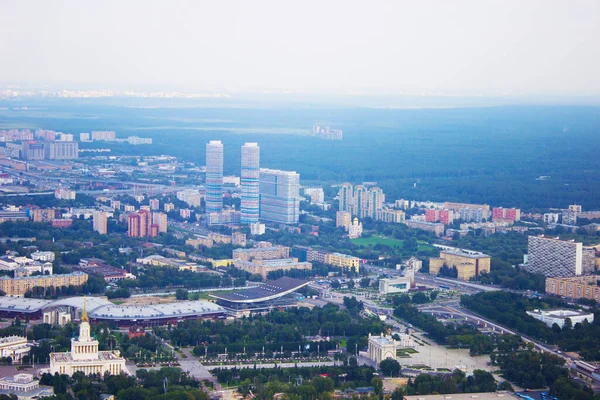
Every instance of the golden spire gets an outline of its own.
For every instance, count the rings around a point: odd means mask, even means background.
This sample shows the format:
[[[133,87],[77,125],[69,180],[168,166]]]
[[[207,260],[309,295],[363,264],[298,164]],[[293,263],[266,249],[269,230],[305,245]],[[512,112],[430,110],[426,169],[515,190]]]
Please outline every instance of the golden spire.
[[[84,295],[83,313],[82,318],[82,322],[88,322],[88,319],[86,307],[86,296]]]

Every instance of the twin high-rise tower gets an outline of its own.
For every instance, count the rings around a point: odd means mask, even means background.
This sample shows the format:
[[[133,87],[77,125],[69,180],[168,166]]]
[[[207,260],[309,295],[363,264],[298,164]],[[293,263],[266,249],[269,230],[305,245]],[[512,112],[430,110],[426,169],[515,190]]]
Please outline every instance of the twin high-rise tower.
[[[242,146],[241,161],[241,215],[240,222],[243,224],[251,224],[259,221],[259,186],[260,172],[259,168],[260,160],[260,149],[257,143],[246,143]]]
[[[242,146],[241,167],[241,211],[239,215],[240,224],[253,224],[261,220],[286,224],[293,224],[298,222],[299,216],[299,176],[296,172],[264,169],[260,169],[260,148],[257,143],[246,143]],[[205,207],[207,214],[221,214],[223,210],[223,144],[219,141],[210,141],[206,146],[206,183]]]
[[[210,141],[206,146],[206,179],[205,184],[206,188],[205,203],[205,209],[207,214],[214,213],[221,213],[223,208],[223,146],[221,141]]]

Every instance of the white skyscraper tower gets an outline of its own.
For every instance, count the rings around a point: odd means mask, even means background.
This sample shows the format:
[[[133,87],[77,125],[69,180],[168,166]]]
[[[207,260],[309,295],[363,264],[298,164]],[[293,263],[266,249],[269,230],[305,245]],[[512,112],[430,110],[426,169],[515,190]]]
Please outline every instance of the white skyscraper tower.
[[[221,141],[210,141],[206,146],[206,178],[205,182],[206,188],[205,205],[206,213],[221,213],[223,206],[223,146]]]
[[[242,146],[241,165],[241,224],[250,224],[258,222],[259,218],[259,180],[260,174],[259,170],[260,158],[260,149],[257,143],[246,143]]]

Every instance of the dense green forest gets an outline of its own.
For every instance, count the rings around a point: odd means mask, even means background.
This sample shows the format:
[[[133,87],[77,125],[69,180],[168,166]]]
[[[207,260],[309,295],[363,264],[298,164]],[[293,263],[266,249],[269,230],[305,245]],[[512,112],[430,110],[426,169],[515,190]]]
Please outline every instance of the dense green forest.
[[[171,328],[155,328],[154,333],[159,337],[170,340],[174,344],[184,346],[195,346],[194,354],[213,356],[224,353],[225,349],[231,354],[246,352],[250,355],[265,352],[268,356],[283,349],[288,354],[301,348],[307,355],[318,353],[317,343],[306,337],[321,335],[325,337],[333,337],[331,341],[320,341],[320,351],[335,349],[340,343],[340,338],[348,338],[347,345],[353,352],[356,345],[360,348],[366,347],[368,334],[379,334],[385,330],[385,324],[377,318],[365,319],[350,311],[341,309],[334,305],[327,305],[321,308],[292,308],[281,311],[275,310],[263,316],[255,315],[230,322],[218,321],[198,321],[192,320],[184,321]]]
[[[93,130],[115,130],[120,138],[135,135],[153,138],[153,145],[131,146],[119,143],[93,142],[82,147],[111,147],[114,154],[146,155],[167,154],[204,164],[204,143],[211,139],[223,140],[225,148],[225,174],[239,174],[240,148],[245,141],[257,141],[261,147],[261,166],[299,171],[303,180],[329,183],[377,181],[390,199],[401,198],[460,201],[519,207],[523,209],[561,207],[581,203],[585,209],[600,208],[600,167],[596,161],[596,149],[600,147],[600,108],[581,106],[516,106],[477,108],[426,109],[322,108],[281,106],[270,108],[226,104],[204,107],[192,102],[166,102],[160,107],[145,108],[144,100],[136,100],[134,106],[107,105],[100,101],[55,100],[28,101],[35,110],[0,111],[0,115],[7,126],[51,129],[70,133],[89,132]],[[343,141],[326,141],[306,136],[315,119],[331,121],[334,127],[344,129]],[[3,101],[9,108],[14,103]],[[549,177],[538,181],[539,176]]]
[[[48,373],[42,374],[40,384],[54,387],[54,395],[43,399],[50,400],[64,400],[73,399],[100,400],[102,394],[113,394],[120,400],[172,400],[176,399],[205,400],[209,398],[206,392],[201,389],[203,383],[191,378],[188,373],[183,371],[179,368],[169,368],[157,370],[137,370],[135,376],[128,376],[124,374],[103,377],[95,376],[86,376],[80,372],[75,373],[72,377],[65,375],[52,375]],[[165,379],[168,383],[168,389],[165,391]]]

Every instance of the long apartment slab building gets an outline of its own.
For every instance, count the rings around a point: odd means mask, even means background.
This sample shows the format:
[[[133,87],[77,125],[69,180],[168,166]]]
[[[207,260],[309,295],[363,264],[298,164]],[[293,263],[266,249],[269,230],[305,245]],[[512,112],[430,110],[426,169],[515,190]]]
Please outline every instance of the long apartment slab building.
[[[600,277],[595,275],[588,275],[586,276],[564,277],[550,277],[546,278],[546,293],[566,297],[572,299],[579,299],[584,298],[594,300],[600,304],[600,288],[599,281]]]
[[[47,288],[51,287],[74,286],[80,286],[88,282],[88,274],[78,271],[75,272],[68,274],[44,275],[15,278],[5,277],[7,276],[0,277],[0,289],[8,296],[23,296],[28,290],[32,290],[35,286]]]
[[[265,281],[268,277],[269,272],[278,271],[286,271],[294,269],[303,270],[312,269],[312,264],[309,262],[304,262],[300,261],[296,258],[286,258],[282,259],[255,259],[252,261],[248,261],[241,259],[234,259],[233,261],[234,267],[250,273],[251,274],[259,274]]]
[[[243,248],[233,250],[233,259],[237,259],[247,261],[257,260],[278,259],[284,259],[290,257],[290,247],[285,246],[276,245],[278,246],[263,247],[259,247],[246,249],[241,249]]]
[[[588,247],[584,247],[582,243],[571,240],[562,240],[558,238],[552,238],[541,236],[528,236],[528,253],[527,257],[526,268],[529,272],[542,274],[547,277],[563,277],[587,275],[593,274],[595,270],[595,249]]]
[[[318,249],[314,249],[310,247],[300,246],[294,246],[292,250],[292,255],[297,257],[302,261],[317,262],[338,267],[346,271],[353,271],[359,274],[360,270],[360,259],[354,256],[340,253],[330,252]]]

